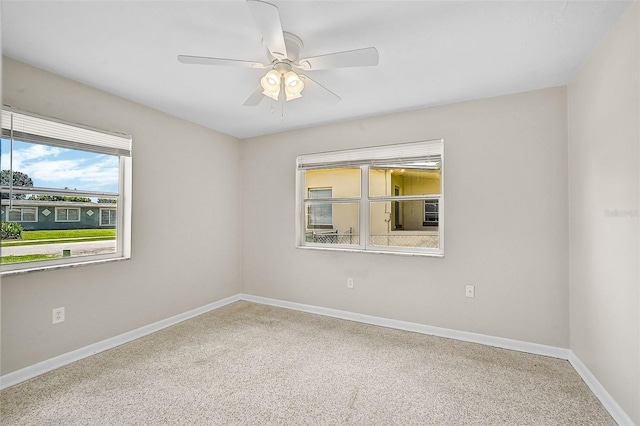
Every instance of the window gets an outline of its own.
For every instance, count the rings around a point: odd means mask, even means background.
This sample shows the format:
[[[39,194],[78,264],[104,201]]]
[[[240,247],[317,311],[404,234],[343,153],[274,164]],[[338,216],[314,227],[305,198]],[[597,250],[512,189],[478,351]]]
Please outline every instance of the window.
[[[302,155],[297,158],[297,243],[299,247],[309,248],[443,256],[444,251],[443,220],[443,140],[436,140],[315,154]]]
[[[116,225],[117,211],[116,209],[111,209],[101,208],[100,211],[100,226],[111,226]]]
[[[438,199],[433,199],[429,200],[425,200],[424,207],[424,219],[423,226],[437,226],[439,221]]]
[[[80,208],[65,208],[55,207],[55,222],[80,222]]]
[[[6,209],[7,215],[7,221],[12,222],[37,222],[37,207],[22,207],[24,208],[16,207],[11,208],[10,209],[8,205]]]
[[[22,238],[1,240],[2,263],[0,273],[5,274],[102,261],[130,258],[131,212],[131,136],[94,129],[54,119],[20,111],[10,107],[2,107],[1,161],[2,165],[1,200],[3,210],[2,221],[19,222],[23,229]]]
[[[322,204],[318,203],[319,204],[310,204],[308,207],[308,229],[317,228],[321,228],[332,229],[332,207],[331,203]],[[309,188],[308,193],[308,199],[332,199],[332,192],[331,188]]]

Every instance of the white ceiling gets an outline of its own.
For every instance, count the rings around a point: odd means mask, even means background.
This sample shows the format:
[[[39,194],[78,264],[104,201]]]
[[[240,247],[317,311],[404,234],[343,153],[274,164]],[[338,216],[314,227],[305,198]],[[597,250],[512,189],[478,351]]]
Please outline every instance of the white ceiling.
[[[340,51],[375,46],[380,54],[379,66],[308,72],[311,77],[343,98],[337,105],[329,106],[310,96],[282,104],[265,98],[258,107],[245,107],[241,104],[253,92],[265,70],[181,64],[175,59],[178,54],[221,57],[266,62],[266,49],[245,1],[35,1],[1,1],[2,48],[5,55],[219,131],[242,138],[356,118],[566,84],[630,3],[626,1],[303,1],[270,1],[279,7],[283,29],[299,36],[305,44],[302,56],[313,56]]]

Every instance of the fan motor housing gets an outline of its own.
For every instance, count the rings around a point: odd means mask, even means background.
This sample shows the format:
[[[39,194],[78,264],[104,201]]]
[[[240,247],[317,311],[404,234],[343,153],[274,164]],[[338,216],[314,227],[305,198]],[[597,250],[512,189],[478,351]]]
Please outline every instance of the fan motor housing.
[[[281,62],[285,63],[289,62],[289,68],[291,63],[296,63],[299,59],[300,52],[304,45],[302,41],[299,37],[294,34],[284,31],[283,32],[283,36],[285,44],[287,51],[287,58],[280,58],[273,56],[267,48],[267,56],[270,62],[274,63],[274,65]]]

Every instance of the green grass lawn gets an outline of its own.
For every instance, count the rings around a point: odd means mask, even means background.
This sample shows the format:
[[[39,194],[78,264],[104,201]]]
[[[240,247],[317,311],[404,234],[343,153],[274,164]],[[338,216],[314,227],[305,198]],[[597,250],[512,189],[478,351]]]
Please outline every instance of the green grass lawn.
[[[52,259],[62,257],[58,255],[33,254],[30,255],[18,255],[4,256],[0,258],[0,263],[3,264],[34,261]]]
[[[51,244],[65,242],[85,242],[109,240],[114,240],[116,237],[116,229],[80,229],[76,230],[56,230],[34,231],[23,231],[21,240],[2,240],[2,246],[18,246],[42,244]]]
[[[23,231],[22,236],[22,240],[37,240],[56,239],[71,238],[94,237],[116,237],[116,229],[78,229],[76,230],[55,230],[33,231]]]

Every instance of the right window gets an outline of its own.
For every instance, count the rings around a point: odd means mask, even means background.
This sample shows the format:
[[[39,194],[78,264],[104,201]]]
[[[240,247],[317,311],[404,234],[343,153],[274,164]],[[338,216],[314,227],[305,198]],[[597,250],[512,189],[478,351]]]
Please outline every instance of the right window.
[[[116,226],[117,222],[116,217],[117,219],[117,210],[114,208],[105,209],[107,208],[100,208],[100,226]]]
[[[382,252],[441,256],[444,254],[443,221],[444,201],[443,168],[444,158],[443,140],[436,140],[299,156],[297,160],[297,186],[298,206],[297,235],[299,247],[342,250]]]

